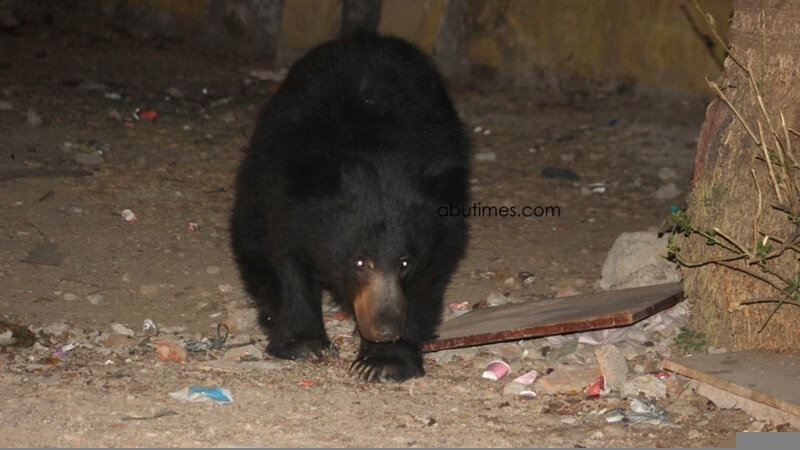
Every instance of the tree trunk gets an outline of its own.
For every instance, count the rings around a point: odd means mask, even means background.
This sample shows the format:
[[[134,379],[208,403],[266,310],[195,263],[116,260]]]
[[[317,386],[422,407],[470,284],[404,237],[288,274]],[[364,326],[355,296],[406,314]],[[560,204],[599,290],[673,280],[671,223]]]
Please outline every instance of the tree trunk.
[[[744,305],[747,301],[785,298],[793,302],[792,296],[781,290],[798,284],[800,245],[781,245],[797,239],[798,224],[791,220],[800,214],[797,202],[797,155],[785,166],[780,162],[791,157],[779,146],[791,144],[793,154],[800,155],[800,140],[796,134],[800,127],[800,2],[773,0],[736,0],[729,36],[731,57],[726,59],[724,72],[717,84],[722,94],[740,113],[741,121],[722,98],[717,98],[709,105],[698,143],[692,191],[689,196],[687,214],[694,230],[720,230],[705,235],[693,233],[675,240],[679,248],[677,255],[683,264],[686,294],[695,300],[690,325],[694,329],[706,333],[709,345],[734,349],[800,349],[800,305],[786,303],[766,302]],[[739,246],[748,257],[727,261],[718,261],[737,253],[718,245],[708,245],[708,235],[735,250]],[[762,141],[759,131],[761,125],[772,168],[772,176],[764,154],[742,122],[747,123],[757,140]],[[762,111],[748,73],[736,61],[749,70],[762,97],[766,115]],[[781,247],[787,247],[780,255],[764,260],[756,255],[774,255]],[[781,124],[781,111],[785,119],[787,132]],[[769,272],[758,267],[762,262],[770,268]],[[778,139],[770,135],[770,122]],[[788,212],[780,211],[775,206],[786,208]]]

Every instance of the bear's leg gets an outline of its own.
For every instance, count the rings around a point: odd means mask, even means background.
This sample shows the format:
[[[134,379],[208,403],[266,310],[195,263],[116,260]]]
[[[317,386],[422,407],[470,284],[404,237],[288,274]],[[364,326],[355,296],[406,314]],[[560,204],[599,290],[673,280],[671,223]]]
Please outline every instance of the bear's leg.
[[[322,288],[314,279],[310,270],[294,258],[286,257],[279,261],[272,267],[270,283],[264,284],[263,297],[256,300],[266,308],[267,319],[266,324],[269,341],[267,352],[271,355],[284,359],[303,360],[313,357],[322,357],[330,345],[324,326],[321,308]],[[259,276],[264,277],[263,271]]]

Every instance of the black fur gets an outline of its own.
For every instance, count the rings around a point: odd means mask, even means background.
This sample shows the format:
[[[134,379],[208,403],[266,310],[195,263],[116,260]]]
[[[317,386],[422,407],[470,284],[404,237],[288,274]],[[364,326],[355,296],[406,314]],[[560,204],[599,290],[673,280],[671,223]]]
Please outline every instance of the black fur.
[[[354,313],[363,340],[350,371],[369,381],[399,381],[424,374],[420,345],[434,336],[442,312],[444,290],[464,251],[468,231],[464,218],[438,216],[439,206],[468,204],[468,140],[439,75],[429,58],[403,39],[362,34],[350,38],[329,42],[312,50],[292,67],[284,83],[263,109],[236,182],[236,198],[231,222],[232,246],[245,287],[259,309],[269,337],[268,354],[295,360],[321,356],[330,345],[322,321],[321,296],[325,288],[345,310]]]

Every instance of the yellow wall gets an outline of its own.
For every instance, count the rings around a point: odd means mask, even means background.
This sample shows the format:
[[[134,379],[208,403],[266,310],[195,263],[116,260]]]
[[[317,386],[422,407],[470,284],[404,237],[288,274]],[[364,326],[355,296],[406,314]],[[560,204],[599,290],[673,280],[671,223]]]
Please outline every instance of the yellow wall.
[[[701,35],[710,36],[708,26],[691,0],[383,0],[379,31],[408,38],[428,51],[433,51],[436,32],[449,1],[467,1],[465,52],[470,63],[509,78],[521,80],[544,71],[593,79],[625,79],[655,86],[693,90],[708,90],[703,77],[717,78],[724,51],[715,40],[715,55],[709,51]],[[288,55],[297,55],[314,45],[335,36],[342,0],[285,0],[278,37],[278,48]],[[171,13],[178,24],[203,26],[207,19],[208,0],[97,0],[102,4],[122,4],[133,7],[149,7]],[[726,38],[732,0],[699,0],[701,7],[715,18],[721,35]]]

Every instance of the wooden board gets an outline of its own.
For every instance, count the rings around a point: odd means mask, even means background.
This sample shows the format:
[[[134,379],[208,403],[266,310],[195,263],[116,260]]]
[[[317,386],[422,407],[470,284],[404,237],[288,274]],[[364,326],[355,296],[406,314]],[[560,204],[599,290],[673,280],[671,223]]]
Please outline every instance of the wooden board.
[[[664,360],[664,368],[760,403],[765,404],[796,415],[800,415],[800,355],[783,355],[774,353],[755,351],[737,352],[691,356],[672,360]]]
[[[679,282],[659,285],[528,302],[498,306],[472,311],[444,322],[439,329],[439,338],[423,344],[423,351],[433,351],[512,340],[569,333],[629,325],[676,304],[683,299],[683,288]]]

